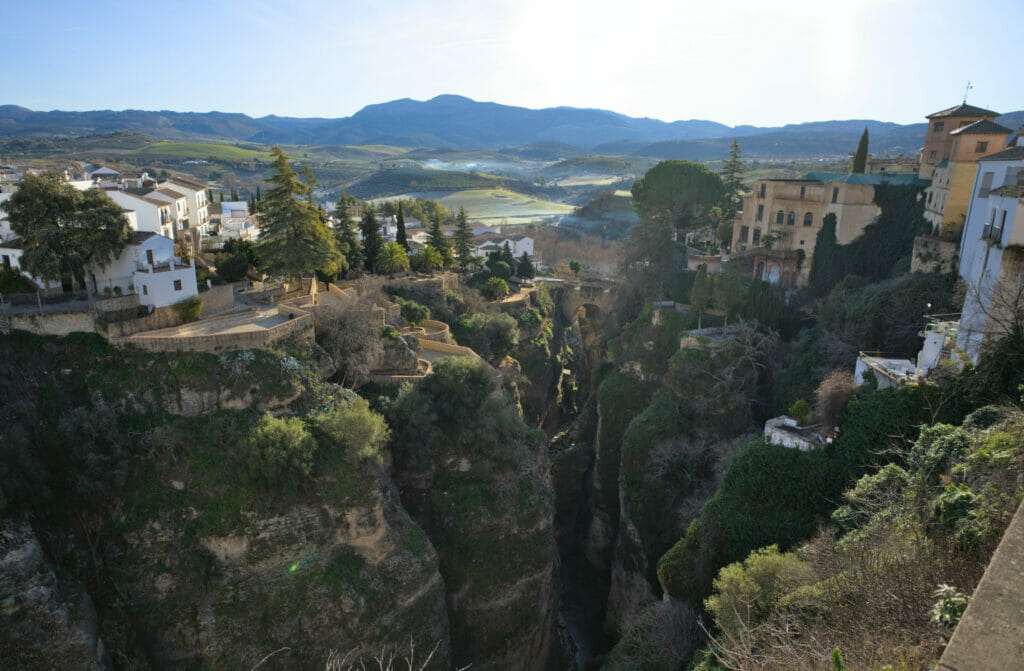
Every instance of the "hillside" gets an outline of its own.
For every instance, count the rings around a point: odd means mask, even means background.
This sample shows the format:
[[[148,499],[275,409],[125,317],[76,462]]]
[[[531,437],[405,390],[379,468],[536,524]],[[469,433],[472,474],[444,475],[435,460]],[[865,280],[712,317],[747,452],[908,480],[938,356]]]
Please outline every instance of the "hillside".
[[[500,150],[525,158],[555,161],[594,149],[601,153],[630,154],[660,158],[689,158],[720,157],[732,137],[743,138],[749,156],[808,157],[845,155],[853,146],[865,126],[877,142],[875,153],[911,153],[919,147],[924,124],[901,125],[875,120],[822,121],[776,127],[730,126],[712,121],[690,120],[667,122],[646,118],[635,118],[605,110],[564,107],[533,109],[476,101],[461,96],[442,95],[426,101],[403,99],[367,106],[350,117],[330,119],[269,116],[254,118],[241,113],[122,110],[38,112],[14,105],[0,105],[0,139],[14,139],[93,135],[128,131],[162,140],[239,142],[298,145],[378,145],[451,149]],[[999,122],[1015,129],[1024,119],[1024,112],[1015,112],[999,118]]]

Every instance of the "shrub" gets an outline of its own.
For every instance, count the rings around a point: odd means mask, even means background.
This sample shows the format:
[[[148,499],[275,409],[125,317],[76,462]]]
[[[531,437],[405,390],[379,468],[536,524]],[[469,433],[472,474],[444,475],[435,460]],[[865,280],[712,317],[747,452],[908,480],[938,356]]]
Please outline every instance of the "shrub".
[[[240,251],[235,253],[220,252],[215,255],[214,259],[217,275],[224,281],[229,283],[238,281],[244,278],[247,274],[250,262],[246,253]]]
[[[512,275],[510,265],[504,261],[496,261],[490,266],[492,275],[497,278],[507,279]]]
[[[316,443],[299,418],[275,418],[268,411],[252,429],[243,449],[244,466],[252,480],[269,489],[282,489],[293,492],[298,490],[311,474]]]
[[[367,400],[355,395],[351,400],[339,402],[328,410],[317,414],[311,418],[319,439],[323,456],[329,460],[332,451],[340,450],[349,455],[362,459],[384,462],[383,448],[389,437],[390,431],[383,417],[372,410]]]
[[[180,320],[185,323],[194,321],[198,318],[202,308],[202,299],[198,296],[194,296],[173,304],[172,307]]]
[[[796,420],[798,425],[805,426],[809,420],[811,409],[808,403],[804,399],[800,398],[795,401],[788,409],[789,416]]]
[[[5,294],[22,293],[32,291],[32,286],[28,281],[18,270],[11,268],[0,267],[0,293]]]
[[[481,289],[481,294],[486,298],[490,300],[497,300],[506,297],[509,293],[508,286],[504,279],[497,277],[490,277]]]
[[[454,325],[454,332],[459,343],[472,349],[483,358],[489,360],[500,359],[509,353],[518,343],[518,327],[515,319],[505,313],[494,315],[483,313],[477,313],[461,319]]]
[[[837,370],[830,373],[823,379],[816,392],[817,402],[817,412],[823,423],[830,428],[836,426],[855,387],[852,374],[847,371]]]
[[[431,317],[431,312],[429,308],[414,301],[404,299],[396,295],[395,300],[400,306],[401,315],[404,321],[409,324],[414,325],[418,324],[422,321]]]

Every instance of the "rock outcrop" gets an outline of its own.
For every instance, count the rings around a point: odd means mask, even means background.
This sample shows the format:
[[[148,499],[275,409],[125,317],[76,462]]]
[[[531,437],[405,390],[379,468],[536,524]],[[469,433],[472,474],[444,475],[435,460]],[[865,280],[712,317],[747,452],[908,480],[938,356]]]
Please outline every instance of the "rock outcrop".
[[[80,583],[69,576],[59,575],[45,553],[28,520],[8,518],[0,521],[0,638],[0,666],[6,669],[76,669],[96,671],[110,668],[103,642],[99,639],[96,614],[91,598]]]

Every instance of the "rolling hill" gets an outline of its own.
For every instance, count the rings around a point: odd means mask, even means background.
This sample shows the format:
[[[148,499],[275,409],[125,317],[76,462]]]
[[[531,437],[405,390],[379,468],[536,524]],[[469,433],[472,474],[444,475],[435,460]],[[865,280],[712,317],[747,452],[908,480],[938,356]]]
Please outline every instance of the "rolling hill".
[[[872,153],[913,153],[922,143],[924,124],[901,125],[873,120],[824,121],[775,127],[730,126],[707,120],[664,121],[630,117],[605,110],[564,107],[532,109],[471,100],[462,96],[442,95],[426,101],[403,99],[367,106],[348,118],[251,117],[238,113],[123,110],[38,112],[14,105],[0,105],[0,140],[93,135],[127,131],[161,140],[329,146],[378,145],[394,147],[464,150],[496,150],[511,147],[510,154],[553,161],[587,153],[622,154],[660,158],[715,158],[723,156],[732,137],[740,138],[746,157],[812,158],[841,156],[852,150],[865,126],[872,135]],[[997,120],[1014,129],[1024,120],[1024,112],[1013,112]]]

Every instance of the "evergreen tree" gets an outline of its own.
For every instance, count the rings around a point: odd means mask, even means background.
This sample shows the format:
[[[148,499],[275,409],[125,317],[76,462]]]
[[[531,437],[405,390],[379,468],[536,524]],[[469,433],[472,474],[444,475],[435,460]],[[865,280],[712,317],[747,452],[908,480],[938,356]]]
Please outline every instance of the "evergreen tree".
[[[725,191],[723,199],[722,219],[731,221],[739,207],[741,199],[740,194],[742,190],[742,179],[745,172],[745,167],[740,157],[741,151],[738,142],[735,138],[730,148],[729,158],[725,160],[721,173],[721,178]]]
[[[344,257],[346,262],[341,269],[342,274],[362,267],[365,259],[361,242],[348,213],[348,201],[343,190],[336,211],[337,220],[334,231],[334,236],[340,252]]]
[[[739,272],[730,265],[724,273],[717,278],[713,286],[714,302],[725,311],[725,324],[727,327],[729,318],[742,307],[746,294],[746,290]]]
[[[408,253],[409,248],[405,226],[404,210],[401,201],[399,201],[396,217],[396,242]]]
[[[308,188],[307,197],[307,201],[311,206],[316,207],[316,203],[314,193],[315,187],[318,183],[312,172],[311,168],[307,165],[303,167],[303,175]]]
[[[697,313],[698,319],[698,330],[702,329],[702,318],[703,312],[707,310],[711,303],[713,295],[712,277],[708,274],[706,264],[701,264],[694,279],[693,286],[691,290],[690,303],[691,310]]]
[[[868,154],[868,129],[865,127],[853,159],[851,173],[865,173]]]
[[[515,267],[516,262],[509,244],[507,240],[504,244],[500,254],[500,260],[505,262],[510,268]]]
[[[219,193],[219,202],[223,203],[225,199],[224,198],[224,192],[221,190]]]
[[[259,204],[262,200],[261,189],[260,185],[257,185],[256,190],[256,196],[255,196],[257,204]]]
[[[207,189],[207,202],[210,204],[216,202],[213,194],[212,189]]]
[[[449,265],[453,259],[451,247],[447,238],[444,234],[441,228],[441,218],[439,212],[435,211],[431,213],[430,226],[428,234],[428,244],[439,252],[443,260],[443,266]]]
[[[231,188],[230,197],[232,202],[237,202],[239,197],[237,191],[234,187]]]
[[[455,249],[455,255],[464,270],[472,260],[474,251],[473,238],[473,234],[468,222],[464,209],[460,207],[456,220],[456,230],[454,235]]]
[[[836,235],[836,227],[837,221],[834,213],[829,213],[822,219],[822,227],[817,233],[808,284],[811,292],[817,296],[823,296],[829,293],[842,276],[842,261]]]
[[[389,278],[395,273],[408,270],[410,266],[408,255],[404,248],[398,242],[388,242],[380,251],[377,256],[376,262],[376,266],[380,271],[388,274]]]
[[[518,263],[516,271],[516,275],[521,278],[527,280],[533,279],[536,273],[532,260],[527,253],[524,251]]]
[[[372,272],[376,272],[377,258],[380,251],[384,246],[384,242],[374,207],[370,203],[366,203],[359,227],[362,235],[362,240],[365,268]]]
[[[305,272],[319,271],[328,274],[337,274],[341,257],[330,231],[321,220],[317,210],[306,202],[311,187],[303,183],[294,172],[280,147],[273,147],[276,173],[267,180],[272,185],[267,194],[261,225],[258,253],[264,270],[270,274],[297,279]]]

